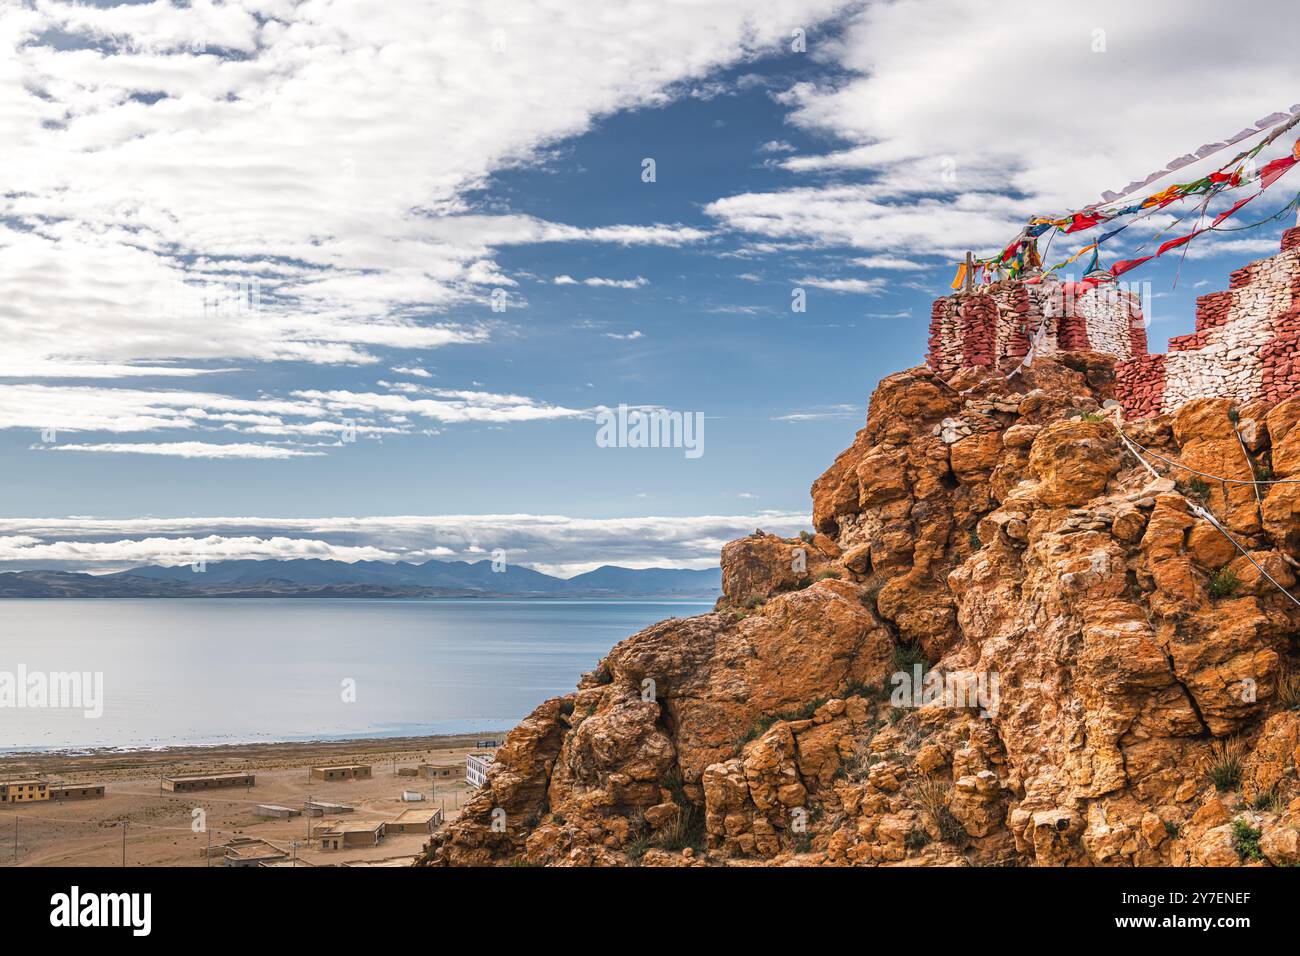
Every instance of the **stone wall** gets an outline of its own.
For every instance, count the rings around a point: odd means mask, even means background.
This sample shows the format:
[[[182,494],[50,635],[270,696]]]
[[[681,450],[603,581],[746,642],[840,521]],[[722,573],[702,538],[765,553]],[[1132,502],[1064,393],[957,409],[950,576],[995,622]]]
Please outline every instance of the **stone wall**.
[[[1137,295],[1110,287],[1048,280],[1038,284],[1003,282],[938,299],[933,303],[927,363],[941,375],[948,375],[962,368],[983,367],[1011,370],[1025,357],[1032,339],[1042,332],[1036,354],[1050,354],[1060,351],[1090,350],[1110,353],[1127,360],[1147,355],[1145,325]]]
[[[1300,390],[1300,227],[1284,232],[1281,253],[1249,264],[1231,274],[1228,289],[1198,297],[1195,332],[1171,338],[1166,355],[1138,355],[1117,365],[1117,393],[1127,417],[1135,418],[1173,411],[1194,397],[1225,397],[1244,402],[1255,399],[1276,402]]]

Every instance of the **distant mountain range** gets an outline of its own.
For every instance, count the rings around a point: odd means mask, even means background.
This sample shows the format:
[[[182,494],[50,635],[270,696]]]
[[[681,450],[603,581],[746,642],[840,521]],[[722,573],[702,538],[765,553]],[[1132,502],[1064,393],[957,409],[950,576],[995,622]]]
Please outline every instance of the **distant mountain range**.
[[[721,591],[721,569],[691,570],[655,568],[637,570],[607,565],[566,580],[516,565],[494,572],[490,561],[468,562],[431,560],[421,564],[367,561],[352,563],[329,560],[297,559],[284,561],[238,560],[209,563],[201,573],[188,566],[174,567],[149,566],[105,575],[57,571],[28,571],[0,573],[0,598],[155,597],[411,597],[622,598],[716,599]]]

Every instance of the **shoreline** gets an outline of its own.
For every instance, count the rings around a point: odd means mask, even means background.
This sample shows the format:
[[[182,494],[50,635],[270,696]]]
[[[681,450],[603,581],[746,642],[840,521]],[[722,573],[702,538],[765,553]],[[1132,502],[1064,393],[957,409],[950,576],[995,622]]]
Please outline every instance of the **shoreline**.
[[[478,740],[488,738],[502,740],[510,728],[457,734],[390,736],[191,745],[180,744],[154,748],[125,749],[106,747],[81,750],[69,748],[40,751],[31,750],[0,753],[0,774],[29,773],[66,775],[78,773],[113,776],[153,769],[160,771],[183,767],[189,770],[197,763],[252,769],[268,766],[295,766],[324,757],[393,755],[472,749]]]

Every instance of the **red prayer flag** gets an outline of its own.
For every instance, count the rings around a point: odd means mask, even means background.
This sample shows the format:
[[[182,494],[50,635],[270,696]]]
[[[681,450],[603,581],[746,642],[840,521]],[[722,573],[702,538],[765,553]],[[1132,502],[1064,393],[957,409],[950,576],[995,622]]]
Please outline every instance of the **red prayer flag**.
[[[1085,215],[1082,213],[1076,213],[1073,217],[1071,224],[1064,230],[1067,234],[1093,227],[1101,221],[1101,217],[1097,215]]]
[[[1159,256],[1170,250],[1178,247],[1186,243],[1205,230],[1198,229],[1184,236],[1168,241],[1159,247],[1156,256]]]
[[[1117,277],[1138,266],[1154,257],[1155,256],[1146,256],[1137,259],[1117,261],[1112,267],[1110,272],[1113,277]]]
[[[1257,197],[1261,193],[1255,193],[1239,201],[1229,209],[1219,214],[1212,222],[1210,228],[1218,226],[1221,222],[1234,214],[1247,203]]]
[[[1294,155],[1277,159],[1267,164],[1261,171],[1261,190],[1267,188],[1298,162]]]

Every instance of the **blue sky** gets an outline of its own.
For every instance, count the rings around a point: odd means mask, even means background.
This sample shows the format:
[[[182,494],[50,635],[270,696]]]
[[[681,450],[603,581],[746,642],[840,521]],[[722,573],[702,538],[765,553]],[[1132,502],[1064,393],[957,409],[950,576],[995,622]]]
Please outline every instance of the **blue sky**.
[[[993,252],[1030,213],[1060,213],[1293,102],[1284,55],[1263,52],[1230,74],[1211,75],[1183,54],[1214,39],[1193,15],[1176,25],[1118,4],[971,24],[949,2],[676,3],[670,17],[641,6],[568,4],[546,16],[524,5],[247,2],[0,6],[0,42],[14,54],[0,79],[4,157],[0,329],[10,346],[0,362],[0,567],[107,567],[219,557],[466,558],[503,546],[519,561],[567,574],[600,564],[707,566],[722,542],[757,525],[788,533],[807,526],[808,486],[861,427],[869,394],[882,376],[922,361],[931,299],[944,291],[962,251]],[[1194,295],[1224,287],[1228,270],[1273,251],[1285,222],[1197,242],[1184,262],[1172,257],[1130,275],[1146,292],[1153,350],[1192,327]],[[625,403],[705,415],[705,453],[596,446],[596,410]],[[1058,81],[1008,98],[1001,63],[1028,43],[1052,56]],[[211,283],[257,284],[257,309],[194,304]],[[1111,108],[1083,114],[1057,104],[1061,82],[1084,84]],[[1242,215],[1253,222],[1291,198],[1300,184],[1284,180]],[[1124,258],[1150,235],[1136,235],[1105,258]],[[1217,26],[1246,44],[1259,42],[1247,27]],[[790,311],[794,288],[807,294],[807,312]],[[655,182],[641,180],[644,158],[655,160]]]

